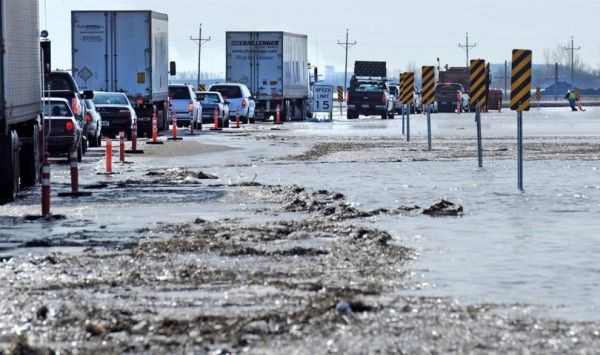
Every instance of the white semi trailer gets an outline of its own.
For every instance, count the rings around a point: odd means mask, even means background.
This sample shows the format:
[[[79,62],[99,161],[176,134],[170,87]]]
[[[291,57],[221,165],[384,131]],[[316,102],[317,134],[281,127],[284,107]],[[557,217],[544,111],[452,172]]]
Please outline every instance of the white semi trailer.
[[[98,91],[123,92],[130,98],[138,117],[138,129],[149,136],[151,132],[151,119],[154,112],[158,112],[159,129],[168,129],[168,90],[169,74],[175,75],[174,62],[169,68],[168,55],[168,15],[151,11],[72,11],[72,61],[73,75],[80,89]]]
[[[30,186],[35,184],[39,179],[40,148],[39,141],[41,105],[41,76],[39,17],[38,0],[0,0],[0,38],[2,46],[0,53],[0,200],[12,200],[22,186]]]
[[[307,36],[284,32],[226,32],[226,81],[245,84],[250,90],[256,104],[256,119],[265,119],[274,115],[279,104],[282,114],[282,120],[306,119],[309,93],[308,67]]]

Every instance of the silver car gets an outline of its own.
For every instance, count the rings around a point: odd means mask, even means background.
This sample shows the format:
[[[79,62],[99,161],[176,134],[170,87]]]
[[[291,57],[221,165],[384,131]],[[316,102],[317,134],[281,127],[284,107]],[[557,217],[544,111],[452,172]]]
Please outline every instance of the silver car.
[[[102,136],[102,124],[101,117],[92,99],[86,99],[84,101],[86,108],[85,123],[85,127],[84,131],[87,136],[90,147],[97,147],[101,146]]]
[[[208,91],[218,92],[222,95],[223,99],[229,102],[229,118],[234,120],[239,109],[240,118],[243,123],[255,123],[255,103],[249,90],[246,85],[235,83],[219,83],[211,86]]]

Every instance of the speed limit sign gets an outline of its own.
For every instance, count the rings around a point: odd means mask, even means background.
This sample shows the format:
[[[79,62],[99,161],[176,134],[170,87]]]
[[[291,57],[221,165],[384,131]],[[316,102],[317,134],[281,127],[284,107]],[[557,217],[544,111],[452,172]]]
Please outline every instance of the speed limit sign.
[[[333,110],[333,90],[334,90],[333,86],[323,85],[315,85],[314,89],[313,112],[324,112],[331,113]]]

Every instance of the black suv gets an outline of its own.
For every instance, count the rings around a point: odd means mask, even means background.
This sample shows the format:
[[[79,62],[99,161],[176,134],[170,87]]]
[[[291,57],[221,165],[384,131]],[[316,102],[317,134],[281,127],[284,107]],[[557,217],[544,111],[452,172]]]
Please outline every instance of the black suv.
[[[394,105],[395,97],[390,93],[390,89],[386,81],[378,80],[358,80],[353,77],[347,96],[347,119],[356,119],[361,115],[380,115],[382,119],[393,119],[395,114],[394,109]]]

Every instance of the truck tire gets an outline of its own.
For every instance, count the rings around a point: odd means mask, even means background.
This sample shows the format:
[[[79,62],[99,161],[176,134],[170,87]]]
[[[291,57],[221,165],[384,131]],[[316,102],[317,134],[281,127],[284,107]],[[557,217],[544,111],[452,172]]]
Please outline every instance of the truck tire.
[[[0,200],[7,200],[12,201],[15,197],[19,190],[19,157],[18,150],[19,141],[17,133],[11,130],[9,135],[0,134]]]
[[[40,162],[39,127],[36,123],[31,129],[32,139],[22,143],[20,155],[20,166],[21,182],[22,186],[29,187],[33,186],[38,183],[40,176],[40,172],[41,166]]]

